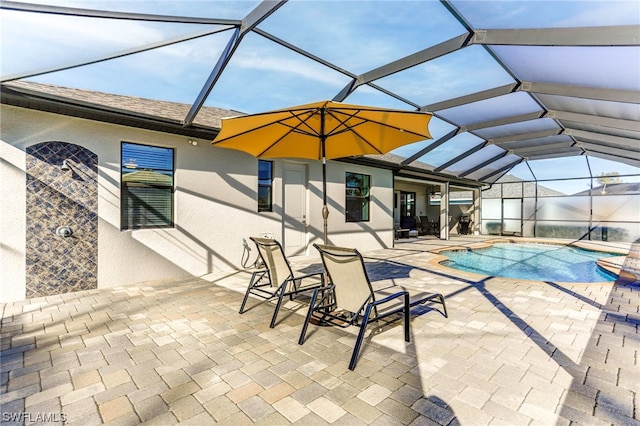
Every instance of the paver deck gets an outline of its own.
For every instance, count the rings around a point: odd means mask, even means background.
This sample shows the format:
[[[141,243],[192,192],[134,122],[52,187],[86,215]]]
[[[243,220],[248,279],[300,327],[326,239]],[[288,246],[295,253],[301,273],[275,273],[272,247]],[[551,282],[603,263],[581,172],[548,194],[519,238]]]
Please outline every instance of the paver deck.
[[[246,314],[237,314],[249,277],[249,271],[72,293],[1,305],[0,404],[2,422],[17,424],[47,423],[88,425],[99,424],[237,424],[510,425],[639,425],[640,390],[639,333],[640,284],[637,279],[598,284],[565,284],[476,276],[434,265],[433,250],[448,245],[469,245],[483,240],[477,237],[459,237],[447,242],[431,238],[410,240],[391,249],[364,252],[368,269],[376,284],[410,285],[445,294],[450,318],[443,317],[436,304],[415,309],[411,324],[411,343],[404,343],[402,327],[390,325],[370,328],[355,372],[347,368],[356,330],[311,326],[304,346],[297,343],[307,305],[300,301],[290,301],[283,307],[276,328],[268,327],[273,306],[251,298]],[[318,257],[296,258],[293,266],[304,271],[319,267]],[[636,268],[640,244],[608,246],[631,249],[630,269]]]

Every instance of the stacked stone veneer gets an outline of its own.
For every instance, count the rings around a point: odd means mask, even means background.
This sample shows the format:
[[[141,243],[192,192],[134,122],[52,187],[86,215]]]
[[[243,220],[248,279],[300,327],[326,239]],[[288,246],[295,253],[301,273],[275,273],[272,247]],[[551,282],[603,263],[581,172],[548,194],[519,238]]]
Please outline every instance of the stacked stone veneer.
[[[62,142],[43,142],[26,148],[26,297],[29,298],[97,288],[97,274],[98,214],[97,155],[78,145]],[[65,238],[56,234],[56,229],[61,226],[68,226],[74,232],[71,236]],[[64,159],[70,168],[67,172],[61,169]]]

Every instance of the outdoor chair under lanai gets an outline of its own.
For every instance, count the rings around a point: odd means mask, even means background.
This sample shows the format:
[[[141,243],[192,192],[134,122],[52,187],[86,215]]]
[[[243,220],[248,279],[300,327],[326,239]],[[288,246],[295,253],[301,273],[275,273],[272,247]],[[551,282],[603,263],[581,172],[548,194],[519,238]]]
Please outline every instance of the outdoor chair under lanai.
[[[318,272],[302,275],[295,275],[289,263],[284,254],[281,244],[275,239],[250,237],[257,247],[259,255],[265,268],[253,272],[239,312],[241,315],[245,310],[245,306],[250,293],[268,300],[278,298],[270,325],[271,329],[275,327],[278,314],[285,296],[289,296],[292,301],[294,295],[310,292],[322,286],[324,273]],[[305,285],[303,281],[309,281]]]
[[[404,325],[404,340],[410,342],[410,311],[411,307],[431,301],[441,303],[443,316],[448,317],[444,298],[442,294],[415,291],[396,285],[387,288],[374,290],[367,274],[363,258],[357,249],[328,246],[313,244],[320,253],[329,282],[328,287],[321,287],[314,291],[298,343],[303,345],[309,324],[313,318],[318,325],[334,325],[345,328],[352,325],[360,326],[358,335],[349,365],[349,370],[354,370],[356,365],[366,330],[367,324],[397,314],[402,314]]]

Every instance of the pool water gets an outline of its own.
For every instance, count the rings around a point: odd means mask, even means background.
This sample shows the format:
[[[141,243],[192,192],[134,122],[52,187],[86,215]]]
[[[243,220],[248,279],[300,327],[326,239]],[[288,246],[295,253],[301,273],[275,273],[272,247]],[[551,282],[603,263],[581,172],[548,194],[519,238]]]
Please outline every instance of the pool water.
[[[615,281],[616,276],[599,267],[595,261],[601,258],[617,256],[617,254],[585,250],[569,246],[525,243],[498,243],[486,248],[462,251],[456,250],[440,252],[450,259],[440,264],[459,270],[486,275],[544,281],[573,282],[592,282]]]

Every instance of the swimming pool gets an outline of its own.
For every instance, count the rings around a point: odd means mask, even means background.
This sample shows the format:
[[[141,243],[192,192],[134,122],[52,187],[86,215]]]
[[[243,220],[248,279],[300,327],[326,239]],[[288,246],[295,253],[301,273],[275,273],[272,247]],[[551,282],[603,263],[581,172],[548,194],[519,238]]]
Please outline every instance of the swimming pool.
[[[440,264],[459,270],[486,275],[544,281],[575,282],[592,282],[615,281],[616,276],[601,268],[596,264],[596,260],[607,257],[619,256],[618,254],[586,250],[569,246],[533,243],[498,243],[486,248],[468,250],[450,250],[439,252],[450,259]]]

